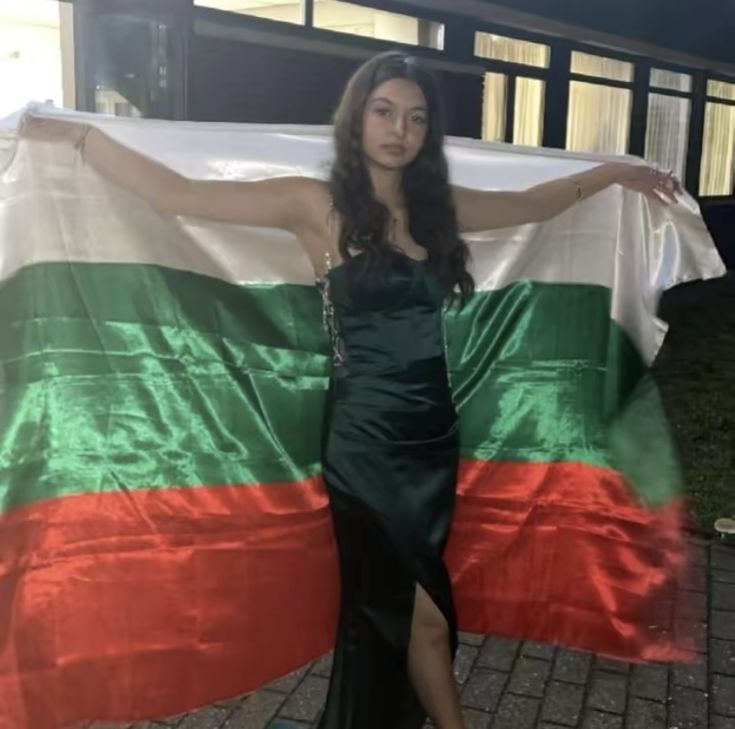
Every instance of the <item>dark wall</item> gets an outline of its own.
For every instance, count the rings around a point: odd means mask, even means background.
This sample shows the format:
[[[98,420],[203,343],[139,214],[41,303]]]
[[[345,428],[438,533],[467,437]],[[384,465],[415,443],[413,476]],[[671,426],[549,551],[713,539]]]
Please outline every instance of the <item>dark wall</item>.
[[[492,3],[524,12],[531,13],[660,46],[726,63],[735,63],[735,0],[563,0],[486,0]]]
[[[189,61],[189,118],[198,121],[224,121],[273,123],[328,124],[347,81],[361,62],[356,59],[223,39],[194,36],[191,43]],[[482,76],[439,71],[436,75],[444,91],[447,109],[448,133],[452,135],[480,137],[483,83]]]
[[[219,121],[312,124],[328,124],[339,95],[354,66],[349,60],[280,47],[273,47],[216,38],[194,36],[190,47],[188,103],[190,119],[197,121]]]
[[[702,215],[714,239],[720,254],[729,270],[735,271],[735,201],[729,200],[710,200],[701,202],[701,209]]]

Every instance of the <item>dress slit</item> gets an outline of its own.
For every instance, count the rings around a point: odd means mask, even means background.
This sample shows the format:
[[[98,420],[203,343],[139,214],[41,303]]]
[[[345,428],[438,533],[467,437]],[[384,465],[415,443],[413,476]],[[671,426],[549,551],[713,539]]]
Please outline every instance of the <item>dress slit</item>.
[[[420,545],[416,545],[412,555],[405,554],[387,528],[367,508],[348,495],[331,493],[330,498],[334,525],[340,556],[342,606],[330,681],[330,701],[319,725],[319,729],[349,728],[354,729],[420,729],[428,716],[414,689],[408,672],[408,655],[418,585],[424,590],[446,621],[452,659],[457,649],[457,628],[448,573],[441,558],[427,552],[421,555]],[[376,690],[376,681],[382,685]]]

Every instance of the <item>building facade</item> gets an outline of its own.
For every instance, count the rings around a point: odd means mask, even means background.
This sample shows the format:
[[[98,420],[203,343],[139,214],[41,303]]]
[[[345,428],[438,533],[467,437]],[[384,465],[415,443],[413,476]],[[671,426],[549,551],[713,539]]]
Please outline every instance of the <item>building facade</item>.
[[[124,115],[196,120],[328,124],[346,79],[363,60],[384,49],[403,48],[423,57],[439,78],[447,97],[448,133],[518,144],[611,154],[635,154],[676,172],[714,217],[732,221],[735,208],[735,4],[734,0],[584,2],[551,3],[540,0],[367,0],[358,2],[331,0],[0,0],[0,90],[0,105],[21,104],[33,88],[17,74],[30,66],[45,69],[55,92],[42,97],[77,109]]]

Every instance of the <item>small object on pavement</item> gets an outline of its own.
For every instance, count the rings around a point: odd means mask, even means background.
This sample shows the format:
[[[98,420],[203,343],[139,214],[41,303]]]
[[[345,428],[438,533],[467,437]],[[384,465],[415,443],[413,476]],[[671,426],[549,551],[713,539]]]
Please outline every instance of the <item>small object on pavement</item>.
[[[721,518],[716,520],[714,526],[715,530],[719,535],[721,540],[726,544],[735,545],[735,518]]]

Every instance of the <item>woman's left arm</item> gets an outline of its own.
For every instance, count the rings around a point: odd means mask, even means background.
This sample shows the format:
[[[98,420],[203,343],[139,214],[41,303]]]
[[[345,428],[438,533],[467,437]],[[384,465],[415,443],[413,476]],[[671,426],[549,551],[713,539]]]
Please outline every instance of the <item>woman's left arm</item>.
[[[545,182],[522,191],[486,191],[454,186],[453,193],[460,230],[466,232],[479,231],[545,221],[559,214],[577,202],[590,197],[614,184],[639,192],[658,202],[677,202],[677,195],[682,193],[682,186],[673,174],[645,165],[612,162],[604,164],[587,171]]]

